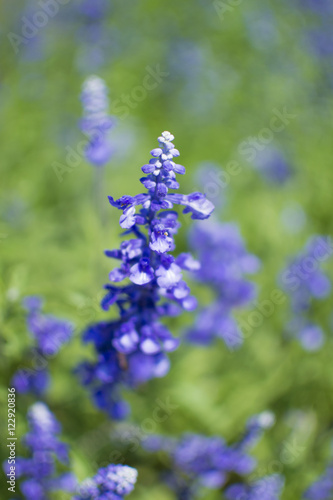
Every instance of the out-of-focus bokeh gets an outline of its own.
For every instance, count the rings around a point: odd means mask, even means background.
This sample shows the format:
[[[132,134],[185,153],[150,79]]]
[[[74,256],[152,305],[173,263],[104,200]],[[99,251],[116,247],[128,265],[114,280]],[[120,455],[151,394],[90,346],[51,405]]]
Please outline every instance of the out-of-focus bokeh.
[[[64,439],[69,442],[74,470],[80,479],[94,474],[100,465],[121,460],[139,468],[139,483],[131,498],[166,500],[174,497],[157,479],[158,466],[136,446],[137,439],[150,432],[143,423],[151,416],[158,400],[170,399],[176,408],[166,423],[156,424],[154,431],[177,436],[186,430],[209,435],[220,435],[231,441],[239,436],[248,417],[268,408],[276,413],[277,421],[255,450],[261,475],[280,471],[286,478],[283,500],[296,500],[324,469],[331,453],[330,444],[333,437],[332,298],[313,302],[312,319],[325,332],[325,344],[318,351],[308,352],[285,331],[292,312],[289,296],[257,325],[246,329],[243,347],[230,352],[221,340],[206,348],[183,345],[172,356],[172,369],[165,378],[153,381],[126,396],[132,405],[129,437],[111,445],[111,435],[119,427],[97,411],[72,372],[77,363],[93,353],[79,338],[86,324],[108,316],[98,308],[111,265],[102,250],[120,245],[119,213],[108,204],[107,197],[141,193],[141,169],[162,130],[171,130],[188,174],[180,179],[182,192],[204,191],[216,206],[215,219],[238,223],[248,250],[262,260],[261,270],[253,278],[259,289],[258,301],[239,313],[239,322],[245,321],[280,287],[279,275],[312,235],[332,235],[333,36],[332,31],[333,7],[330,1],[288,0],[263,2],[194,0],[187,2],[90,0],[18,1],[1,3],[1,76],[0,83],[1,153],[0,239],[1,267],[1,382],[0,399],[4,409],[11,377],[17,368],[38,366],[38,359],[32,359],[22,300],[27,294],[44,296],[47,311],[75,323],[75,339],[48,362],[53,380],[47,401],[62,423]],[[115,152],[102,173],[86,162],[82,150],[87,139],[78,127],[82,112],[79,96],[84,79],[93,74],[103,77],[109,89],[110,113],[117,119],[110,136]],[[24,395],[17,397],[17,435],[26,432],[26,410],[33,398]],[[169,325],[176,336],[195,319],[190,312],[183,319],[173,319]],[[191,226],[184,223],[177,240],[180,251],[188,248],[187,232]],[[204,287],[192,283],[194,294],[206,303],[210,295]],[[332,261],[326,258],[322,268],[333,279]],[[1,436],[6,434],[6,420],[4,414]],[[8,498],[5,482],[0,497]],[[220,498],[213,491],[204,498]]]

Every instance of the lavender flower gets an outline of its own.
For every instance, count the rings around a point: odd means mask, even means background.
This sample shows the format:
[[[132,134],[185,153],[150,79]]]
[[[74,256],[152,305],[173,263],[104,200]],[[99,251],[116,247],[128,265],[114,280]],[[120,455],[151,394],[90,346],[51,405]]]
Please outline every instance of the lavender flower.
[[[248,421],[244,435],[239,442],[228,446],[221,437],[207,437],[194,434],[185,434],[179,441],[159,436],[151,436],[145,439],[143,445],[146,450],[153,452],[163,450],[169,454],[171,462],[171,472],[166,475],[167,483],[180,495],[180,491],[186,492],[185,497],[179,496],[176,498],[196,498],[203,487],[211,489],[220,489],[226,484],[232,472],[242,476],[251,473],[257,462],[246,452],[256,444],[265,429],[269,428],[274,422],[274,416],[269,412],[265,412],[252,418]]]
[[[45,361],[45,357],[53,356],[58,353],[61,347],[71,339],[73,332],[73,325],[66,320],[59,319],[51,315],[46,315],[41,312],[43,303],[39,297],[31,296],[24,299],[24,305],[28,312],[27,319],[27,325],[28,329],[36,343],[34,356]],[[19,369],[14,375],[12,379],[11,385],[16,388],[18,392],[23,393],[31,392],[39,396],[43,395],[49,387],[50,381],[50,376],[48,370],[42,366],[39,370],[25,369]]]
[[[160,321],[163,316],[172,316],[180,313],[182,309],[191,310],[196,306],[196,300],[190,296],[190,290],[182,276],[182,271],[197,269],[199,265],[189,254],[181,254],[176,258],[168,252],[175,250],[174,236],[180,226],[177,213],[172,210],[174,204],[185,205],[184,213],[192,213],[192,219],[207,219],[215,207],[200,193],[193,193],[189,195],[170,194],[169,190],[179,188],[175,173],[185,174],[185,168],[172,160],[180,154],[171,141],[175,138],[168,132],[165,132],[158,138],[160,147],[151,152],[153,158],[141,169],[148,175],[140,180],[148,192],[133,196],[122,196],[118,201],[109,196],[110,205],[122,211],[119,225],[127,231],[123,234],[133,236],[122,242],[119,249],[106,251],[107,256],[120,261],[120,266],[111,271],[109,276],[110,282],[117,283],[127,279],[126,283],[122,285],[109,284],[105,286],[107,293],[101,304],[104,310],[108,310],[113,304],[117,305],[119,317],[112,321],[95,324],[88,328],[84,335],[84,341],[94,343],[98,356],[97,363],[84,363],[79,370],[83,383],[91,388],[97,406],[106,411],[114,418],[122,418],[128,409],[120,399],[119,388],[122,384],[133,387],[154,377],[163,377],[169,371],[169,361],[165,353],[175,350],[180,343]],[[139,204],[141,209],[137,211]]]
[[[328,467],[326,471],[313,485],[308,488],[304,495],[304,500],[330,500],[333,496],[333,462]]]
[[[204,226],[200,223],[195,227],[190,236],[190,244],[197,252],[202,266],[194,275],[200,282],[209,285],[214,291],[217,297],[212,304],[201,310],[195,324],[188,332],[188,339],[193,342],[203,344],[210,344],[215,337],[222,338],[229,348],[234,348],[242,344],[242,334],[232,314],[233,309],[244,306],[255,297],[255,286],[244,278],[246,274],[256,272],[259,267],[259,260],[247,252],[237,227],[232,224],[223,224],[211,221]]]
[[[272,475],[263,478],[257,481],[253,484],[249,486],[244,484],[234,484],[227,489],[225,495],[227,500],[279,500],[280,496],[282,492],[284,482],[282,478],[278,475]]]
[[[90,138],[85,152],[87,161],[96,166],[104,166],[110,159],[113,152],[109,137],[109,131],[112,127],[114,121],[108,114],[108,92],[105,82],[100,78],[96,76],[91,76],[84,82],[81,96],[84,112],[84,117],[81,121],[81,130]]]
[[[73,500],[121,500],[132,491],[137,479],[137,470],[131,467],[120,465],[110,465],[105,468],[101,468],[93,478],[83,481],[79,487],[79,493],[73,497]]]
[[[324,343],[324,334],[321,328],[312,321],[310,317],[310,313],[312,304],[315,299],[321,300],[327,297],[331,290],[331,284],[329,279],[326,275],[320,268],[320,263],[329,258],[332,252],[329,241],[325,241],[325,237],[313,237],[306,245],[300,254],[294,258],[286,270],[282,274],[282,283],[285,290],[290,294],[291,300],[291,304],[292,318],[288,326],[289,331],[299,340],[304,348],[309,351],[314,351],[319,349]]]
[[[56,472],[56,461],[68,466],[68,453],[67,446],[58,439],[58,435],[62,428],[47,406],[43,403],[37,401],[28,411],[29,432],[24,436],[23,440],[25,445],[29,450],[30,454],[28,458],[16,457],[16,478],[26,478],[20,483],[20,488],[26,500],[48,500],[50,492],[60,490],[69,492],[73,492],[76,487],[76,479],[72,473],[63,473],[59,475]],[[9,474],[9,464],[5,461],[4,468],[5,472]]]

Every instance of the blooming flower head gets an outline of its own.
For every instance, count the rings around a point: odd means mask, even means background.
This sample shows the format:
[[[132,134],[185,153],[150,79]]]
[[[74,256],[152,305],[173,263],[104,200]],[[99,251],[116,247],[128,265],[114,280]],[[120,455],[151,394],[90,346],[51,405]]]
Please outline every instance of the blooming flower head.
[[[172,316],[184,310],[192,310],[196,305],[196,301],[190,294],[190,290],[183,278],[183,271],[198,269],[199,265],[189,254],[180,254],[177,258],[170,253],[175,249],[174,237],[180,226],[177,212],[173,210],[174,203],[185,206],[184,213],[192,213],[192,219],[207,219],[215,207],[200,193],[185,195],[169,192],[179,188],[175,174],[185,174],[185,168],[173,160],[180,155],[172,142],[174,138],[169,132],[163,132],[158,139],[159,147],[151,151],[152,158],[141,170],[148,175],[140,179],[147,192],[133,196],[122,196],[118,201],[109,196],[110,204],[122,212],[119,223],[129,238],[123,241],[119,249],[105,251],[108,257],[118,260],[121,265],[110,272],[109,277],[111,283],[105,286],[107,293],[102,302],[103,309],[107,310],[114,304],[118,309],[118,319],[91,326],[85,333],[85,340],[94,342],[98,355],[97,363],[83,364],[79,369],[83,382],[92,388],[95,402],[113,417],[122,417],[126,409],[119,399],[119,385],[123,383],[131,387],[155,377],[165,376],[169,368],[169,361],[165,354],[176,349],[180,343],[160,321],[163,316]],[[126,279],[124,284],[118,284]]]
[[[243,306],[250,302],[255,296],[255,286],[246,279],[246,275],[256,272],[260,266],[259,260],[255,256],[248,253],[237,227],[233,224],[223,224],[213,221],[209,221],[205,224],[197,224],[190,236],[190,245],[197,253],[202,266],[193,275],[200,282],[206,284],[212,288],[216,295],[216,300],[209,306],[201,310],[195,324],[188,333],[189,340],[202,344],[210,343],[216,337],[222,338],[229,348],[234,348],[241,344],[242,340],[241,332],[232,315],[232,309]]]
[[[113,124],[113,120],[108,114],[108,107],[109,103],[107,87],[104,81],[100,78],[96,76],[91,76],[84,82],[81,95],[81,99],[84,111],[84,117],[81,121],[81,129],[87,136],[89,141],[85,151],[86,159],[95,166],[103,166],[110,160],[113,150],[109,137],[109,132]]]
[[[57,318],[53,316],[42,313],[42,307],[43,303],[40,297],[34,296],[30,296],[25,298],[23,303],[28,312],[27,319],[27,327],[36,344],[36,354],[42,358],[53,356],[58,353],[62,346],[71,339],[74,329],[73,325],[69,321]],[[12,379],[12,385],[21,393],[32,392],[39,396],[45,393],[49,386],[50,382],[50,376],[47,368],[43,368],[33,370],[28,368],[18,370],[14,375]]]
[[[121,500],[132,491],[137,479],[137,470],[131,467],[120,465],[112,465],[112,464],[104,468],[101,468],[95,476],[91,479],[86,480],[78,487],[79,493],[73,497],[73,500]]]
[[[228,446],[223,439],[217,436],[210,437],[194,434],[185,434],[179,440],[158,436],[150,436],[143,441],[144,448],[152,452],[162,450],[168,453],[171,461],[172,479],[168,478],[168,483],[174,487],[183,489],[188,492],[194,492],[187,498],[196,498],[202,487],[213,489],[219,489],[226,484],[232,472],[242,476],[251,473],[257,462],[248,454],[248,450],[254,446],[264,431],[274,423],[274,416],[269,412],[265,412],[248,420],[245,433],[240,441]],[[185,480],[185,489],[181,479]]]
[[[292,317],[288,326],[289,331],[300,341],[304,349],[311,351],[317,350],[323,345],[325,338],[321,327],[315,324],[310,317],[310,312],[312,304],[314,300],[322,300],[330,294],[331,288],[331,283],[328,277],[321,268],[321,263],[329,258],[332,253],[330,238],[320,237],[314,237],[309,240],[305,247],[291,262],[288,267],[282,274],[281,278],[282,284],[286,292],[290,294]]]
[[[29,432],[24,436],[23,441],[29,452],[28,458],[16,457],[16,478],[24,478],[20,485],[20,488],[26,500],[48,500],[50,492],[59,490],[73,492],[76,486],[76,478],[70,473],[57,474],[56,469],[56,462],[58,461],[64,465],[68,465],[68,453],[67,446],[58,439],[58,435],[61,430],[61,426],[47,406],[39,401],[29,408],[28,414]],[[4,466],[5,471],[9,470],[7,461]]]

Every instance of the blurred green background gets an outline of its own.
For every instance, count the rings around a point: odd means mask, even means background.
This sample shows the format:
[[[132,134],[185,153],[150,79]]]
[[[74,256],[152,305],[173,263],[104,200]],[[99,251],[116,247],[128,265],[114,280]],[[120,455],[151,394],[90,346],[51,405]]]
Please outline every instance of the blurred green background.
[[[69,1],[32,37],[14,47],[10,32],[21,36],[23,24],[42,8],[37,2],[1,1],[1,70],[0,95],[1,131],[1,195],[0,199],[1,305],[1,442],[5,441],[7,387],[16,368],[31,366],[30,341],[20,300],[27,295],[36,294],[45,297],[47,312],[72,320],[76,326],[74,340],[48,363],[54,379],[47,401],[63,425],[63,438],[70,443],[73,467],[80,479],[95,473],[100,464],[121,460],[139,468],[139,484],[129,498],[166,500],[174,497],[158,480],[156,473],[164,459],[146,456],[135,444],[137,435],[147,434],[143,422],[152,415],[157,399],[169,399],[177,407],[168,420],[153,431],[176,435],[188,430],[209,435],[220,435],[231,441],[239,436],[249,415],[268,409],[275,411],[278,421],[256,448],[259,475],[280,472],[287,478],[283,500],[299,499],[305,488],[322,472],[329,457],[333,423],[332,316],[331,299],[316,303],[312,313],[326,333],[326,343],[318,353],[306,353],[296,341],[286,341],[282,331],[291,311],[288,299],[247,338],[241,350],[230,353],[221,341],[206,349],[184,345],[171,356],[172,368],[167,378],[153,381],[127,396],[133,409],[129,424],[114,424],[93,408],[88,395],[79,385],[71,370],[84,357],[93,355],[91,348],[81,346],[80,335],[85,324],[107,316],[98,309],[111,263],[103,255],[103,250],[119,246],[118,212],[108,205],[106,196],[133,195],[141,191],[141,169],[162,130],[171,130],[188,175],[180,179],[182,193],[205,189],[203,177],[198,175],[200,164],[209,161],[226,170],[229,161],[237,161],[241,169],[214,198],[219,219],[238,223],[248,249],[262,260],[262,270],[253,278],[259,285],[259,300],[265,300],[277,285],[277,276],[291,254],[297,253],[312,234],[332,234],[332,164],[333,102],[329,60],[315,56],[305,39],[306,30],[318,25],[317,17],[294,2],[241,2],[222,12],[206,0],[156,2],[152,0],[108,1],[103,18],[91,21],[81,1]],[[85,139],[77,126],[82,113],[79,98],[82,82],[92,73],[104,78],[110,90],[110,110],[118,119],[112,135],[116,153],[105,169],[102,204],[95,194],[96,172],[78,152],[70,169],[67,158]],[[295,173],[283,186],[267,183],[239,149],[240,144],[268,127],[276,109],[286,109],[294,118],[266,145],[282,152]],[[33,400],[27,396],[17,397],[17,436],[26,432],[25,412]],[[143,99],[137,89],[151,70],[163,72],[155,88],[146,91]],[[193,313],[170,323],[175,334],[194,319]],[[304,209],[304,224],[286,224],[286,214],[300,214]],[[178,236],[179,252],[187,248],[187,224]],[[198,298],[207,296],[202,287],[192,284]],[[206,493],[206,499],[221,498],[219,493]],[[9,498],[4,481],[0,498]],[[126,434],[116,441],[111,436],[114,432]],[[59,163],[67,168],[59,178]],[[333,278],[332,264],[327,262],[327,270]],[[131,104],[121,108],[129,95]],[[2,445],[2,460],[7,456]]]

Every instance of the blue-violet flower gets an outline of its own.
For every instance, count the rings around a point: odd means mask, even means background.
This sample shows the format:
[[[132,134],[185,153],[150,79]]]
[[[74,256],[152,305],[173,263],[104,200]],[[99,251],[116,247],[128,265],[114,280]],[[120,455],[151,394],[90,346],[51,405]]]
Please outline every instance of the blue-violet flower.
[[[147,176],[140,179],[148,192],[134,196],[122,196],[118,201],[109,196],[110,205],[122,211],[120,225],[131,238],[122,242],[119,249],[105,251],[107,256],[120,261],[120,266],[110,272],[109,278],[112,283],[105,286],[107,294],[102,301],[102,308],[107,311],[113,304],[117,305],[119,317],[115,320],[103,322],[90,326],[83,336],[85,341],[94,343],[98,356],[96,363],[84,363],[79,368],[83,383],[91,388],[95,402],[99,408],[103,409],[114,418],[122,418],[127,412],[127,407],[119,398],[119,388],[121,384],[133,387],[154,377],[163,377],[169,370],[169,361],[165,353],[175,350],[180,343],[160,321],[163,316],[173,316],[180,313],[182,309],[189,311],[196,307],[196,302],[182,276],[182,271],[198,269],[199,265],[188,253],[175,257],[169,253],[175,249],[174,236],[180,226],[177,212],[172,210],[174,204],[185,205],[184,213],[192,213],[192,219],[207,219],[213,211],[213,205],[200,193],[193,193],[189,195],[171,194],[169,190],[178,189],[179,185],[176,179],[176,173],[185,174],[185,168],[172,160],[180,154],[171,141],[175,138],[168,132],[164,132],[159,139],[159,147],[151,152],[153,159],[141,168]],[[114,285],[126,279],[123,285]]]

